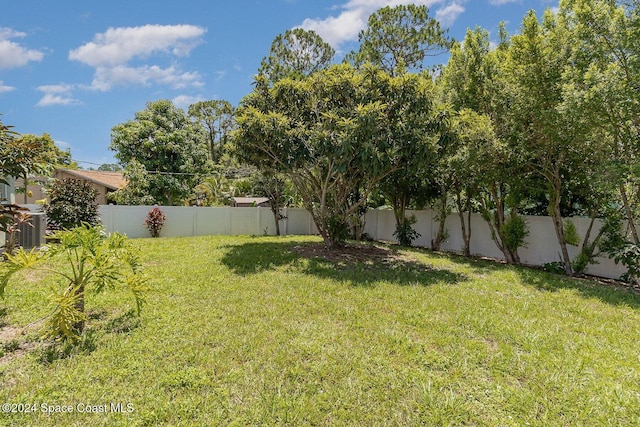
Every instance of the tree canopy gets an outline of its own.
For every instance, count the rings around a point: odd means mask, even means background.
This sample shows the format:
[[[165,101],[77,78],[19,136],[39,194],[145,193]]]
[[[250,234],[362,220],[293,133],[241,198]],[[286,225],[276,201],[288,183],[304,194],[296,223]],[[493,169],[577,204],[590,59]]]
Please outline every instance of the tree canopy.
[[[409,4],[382,8],[369,16],[367,28],[361,31],[358,37],[360,44],[359,50],[348,55],[347,59],[358,65],[369,63],[377,65],[387,72],[393,74],[397,74],[405,71],[422,69],[426,57],[438,55],[446,52],[451,43],[446,34],[446,30],[441,29],[439,21],[429,16],[429,11],[427,7],[422,5]]]
[[[181,204],[198,182],[198,178],[209,170],[210,164],[207,159],[207,143],[202,127],[190,121],[184,110],[177,108],[167,99],[153,102],[149,102],[144,110],[136,113],[134,119],[122,124],[116,125],[112,130],[112,140],[110,148],[116,152],[115,157],[125,168],[125,174],[130,173],[134,161],[143,167],[147,175],[144,181],[146,187],[133,190],[145,193],[153,199],[154,203],[169,205]]]
[[[293,28],[279,35],[273,40],[269,55],[262,60],[259,73],[265,75],[270,82],[275,82],[285,77],[300,76],[306,76],[314,72],[329,67],[336,51],[313,30],[305,30],[301,28]]]
[[[228,101],[220,100],[210,100],[206,101],[199,101],[189,106],[188,113],[191,118],[202,125],[206,132],[207,138],[209,145],[209,154],[211,162],[216,163],[220,160],[229,141],[229,136],[233,128],[233,120],[234,108]]]
[[[356,212],[379,181],[404,165],[397,161],[400,155],[426,157],[432,148],[433,96],[429,80],[416,74],[393,78],[377,67],[367,67],[359,71],[348,65],[336,65],[315,73],[304,79],[284,78],[271,87],[265,79],[259,76],[254,91],[243,100],[237,118],[238,130],[234,136],[239,155],[246,161],[257,166],[274,165],[282,172],[289,174],[306,207],[312,215],[327,246],[340,244],[350,217]],[[349,194],[360,189],[365,197],[351,205],[346,204]]]

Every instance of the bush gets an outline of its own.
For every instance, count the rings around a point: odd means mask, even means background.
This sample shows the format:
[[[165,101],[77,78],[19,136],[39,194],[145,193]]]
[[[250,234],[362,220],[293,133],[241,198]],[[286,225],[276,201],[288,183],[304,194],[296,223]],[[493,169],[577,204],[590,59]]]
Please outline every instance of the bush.
[[[412,242],[422,235],[412,228],[417,221],[415,214],[408,218],[403,218],[402,224],[396,224],[396,229],[393,234],[396,238],[401,246],[411,246]]]
[[[574,246],[578,246],[580,243],[580,238],[578,234],[577,230],[575,226],[571,221],[567,219],[564,226],[564,234],[565,242],[570,245]]]
[[[640,244],[628,243],[613,253],[614,262],[617,264],[619,263],[628,268],[627,272],[621,276],[621,279],[629,283],[638,284],[640,283]]]
[[[88,224],[94,226],[99,224],[98,207],[96,199],[98,193],[96,189],[86,181],[76,179],[66,178],[62,180],[55,180],[50,186],[47,191],[47,199],[43,206],[43,208],[47,216],[47,224],[49,230],[54,230],[71,229],[79,226],[83,224]]]
[[[598,263],[594,259],[593,254],[588,247],[584,247],[581,251],[572,262],[572,266],[575,273],[582,273],[585,271],[589,264],[593,264]]]
[[[154,207],[153,209],[148,212],[145,222],[146,225],[151,234],[151,236],[155,238],[159,237],[160,232],[166,221],[166,217],[163,213],[158,207]]]
[[[350,237],[350,232],[348,223],[339,215],[331,215],[328,220],[328,231],[331,241],[339,246],[343,245],[346,240]]]
[[[501,235],[504,246],[512,252],[516,252],[518,248],[525,246],[525,241],[529,233],[525,220],[519,216],[509,216],[502,225]]]

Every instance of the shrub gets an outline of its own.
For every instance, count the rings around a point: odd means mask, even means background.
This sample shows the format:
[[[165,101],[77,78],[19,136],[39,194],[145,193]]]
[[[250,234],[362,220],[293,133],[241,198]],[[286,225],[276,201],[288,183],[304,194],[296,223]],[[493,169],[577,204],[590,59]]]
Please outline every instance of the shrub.
[[[71,229],[79,226],[84,223],[88,224],[92,226],[99,224],[98,207],[96,202],[97,190],[86,181],[76,179],[66,178],[62,180],[54,180],[47,190],[47,199],[43,206],[43,209],[47,216],[47,224],[49,230],[54,230]]]
[[[341,247],[350,236],[350,232],[348,224],[342,216],[338,215],[331,215],[327,222],[328,228],[328,233],[332,242]]]
[[[32,216],[24,212],[17,212],[13,214],[13,223],[6,228],[6,242],[2,247],[5,249],[4,256],[13,254],[15,250],[18,246],[18,234],[20,231],[20,225],[26,224],[31,227],[34,225],[30,222],[31,217]]]
[[[155,207],[148,212],[145,222],[146,225],[151,234],[151,236],[155,238],[159,237],[160,232],[166,221],[166,217],[160,209],[159,207]]]
[[[417,222],[415,215],[412,215],[408,218],[404,218],[400,224],[396,224],[396,229],[393,234],[396,238],[401,246],[411,246],[413,241],[422,235],[413,229],[413,225]]]
[[[621,279],[627,282],[635,284],[640,284],[640,244],[628,243],[613,252],[613,258],[615,263],[624,265],[628,269],[626,273],[621,276]]]
[[[558,274],[565,274],[565,272],[564,263],[560,261],[556,261],[552,262],[546,263],[543,266],[543,270],[547,272]]]
[[[571,221],[567,219],[564,225],[564,234],[565,242],[570,245],[574,246],[578,246],[580,243],[580,238],[578,234],[577,230],[575,226]]]
[[[525,221],[521,216],[509,216],[502,225],[501,236],[502,237],[504,246],[508,248],[511,252],[515,252],[519,247],[524,247],[526,238],[530,234]]]

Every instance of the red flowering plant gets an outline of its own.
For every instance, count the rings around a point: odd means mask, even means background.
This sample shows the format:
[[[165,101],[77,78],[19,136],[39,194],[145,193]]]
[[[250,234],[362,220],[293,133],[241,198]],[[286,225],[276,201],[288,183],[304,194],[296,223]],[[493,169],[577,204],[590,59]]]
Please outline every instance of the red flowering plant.
[[[160,231],[164,225],[166,220],[166,217],[159,207],[155,207],[148,212],[145,222],[146,225],[151,234],[152,237],[159,237]]]

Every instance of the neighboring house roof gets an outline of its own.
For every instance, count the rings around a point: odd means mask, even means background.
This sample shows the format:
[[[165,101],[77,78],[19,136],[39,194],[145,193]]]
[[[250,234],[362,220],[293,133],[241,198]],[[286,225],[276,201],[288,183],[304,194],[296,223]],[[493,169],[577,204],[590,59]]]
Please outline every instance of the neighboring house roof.
[[[83,170],[59,169],[58,171],[77,178],[93,182],[112,190],[117,190],[123,188],[127,182],[122,172],[97,171],[91,170]]]
[[[234,197],[230,199],[237,204],[254,204],[258,205],[269,202],[269,198],[263,197]]]

